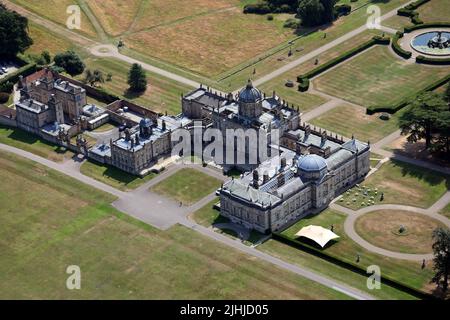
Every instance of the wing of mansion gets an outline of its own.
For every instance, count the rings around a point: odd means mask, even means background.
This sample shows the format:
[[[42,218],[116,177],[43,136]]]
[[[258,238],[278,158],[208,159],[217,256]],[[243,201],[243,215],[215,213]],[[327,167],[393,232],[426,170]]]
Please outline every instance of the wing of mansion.
[[[370,168],[370,144],[361,142],[353,138],[346,141],[342,138],[302,122],[300,109],[289,104],[274,93],[266,95],[252,85],[251,80],[237,95],[220,93],[203,86],[181,97],[182,113],[176,116],[159,114],[124,100],[116,100],[103,107],[87,102],[88,96],[102,96],[96,89],[47,69],[44,69],[19,80],[20,100],[15,102],[15,109],[0,107],[0,123],[17,127],[51,142],[78,152],[95,161],[113,166],[134,175],[143,176],[155,169],[158,162],[171,156],[176,143],[172,137],[178,130],[201,130],[200,140],[210,127],[218,130],[224,135],[229,130],[243,130],[254,129],[263,134],[239,147],[234,143],[225,143],[223,152],[227,156],[233,152],[233,161],[242,154],[244,162],[234,161],[220,164],[225,171],[236,168],[244,172],[239,178],[234,178],[223,185],[219,191],[221,214],[235,222],[264,233],[279,230],[305,216],[323,210],[339,194],[364,179]],[[108,122],[115,123],[125,130],[115,130],[107,138],[91,146],[84,135]],[[275,129],[279,136],[275,145],[273,133]],[[255,161],[251,161],[250,156],[253,152],[258,155]],[[191,134],[192,140],[198,139],[197,135]],[[202,157],[207,144],[200,151]],[[260,157],[261,151],[269,156]]]

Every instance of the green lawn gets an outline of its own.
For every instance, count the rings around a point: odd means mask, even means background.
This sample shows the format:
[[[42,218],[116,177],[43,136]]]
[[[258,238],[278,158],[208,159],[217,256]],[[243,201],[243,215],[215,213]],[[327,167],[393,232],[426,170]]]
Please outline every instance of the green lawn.
[[[430,170],[422,168],[398,161],[390,161],[383,164],[378,171],[367,178],[362,184],[351,189],[343,195],[342,200],[338,204],[354,209],[362,208],[361,203],[364,202],[367,206],[367,201],[370,197],[374,197],[374,204],[400,204],[426,208],[432,205],[450,189],[450,178]],[[384,193],[384,200],[381,202],[381,193]],[[364,190],[367,190],[368,196],[364,196]]]
[[[421,269],[421,262],[413,262],[395,259],[375,254],[363,248],[348,237],[344,231],[344,223],[346,215],[340,212],[328,208],[317,215],[308,217],[301,220],[283,232],[284,235],[296,239],[295,234],[303,227],[309,225],[318,225],[328,229],[333,224],[335,234],[341,236],[335,242],[327,245],[323,250],[333,256],[338,257],[344,261],[348,262],[355,263],[358,253],[360,256],[360,260],[359,264],[364,268],[374,264],[380,266],[382,273],[397,280],[416,288],[423,289],[428,283],[432,276],[432,265],[430,261],[424,270]],[[370,293],[383,295],[386,294],[400,294],[397,290],[391,291],[393,289],[383,285],[381,291],[374,290]],[[306,255],[312,259],[313,257],[298,249],[293,249],[299,253],[291,255],[295,256],[297,255],[301,256]],[[315,269],[317,261],[311,261],[305,266],[312,265]],[[328,265],[324,262],[323,272],[331,272],[331,270],[327,270]],[[389,289],[389,292],[381,292],[385,289]],[[301,237],[299,241],[304,241]]]
[[[382,156],[373,152],[371,152],[370,155],[370,166],[371,168],[375,168],[379,163],[383,158],[384,160],[384,156]]]
[[[361,141],[369,141],[374,143],[398,129],[397,119],[399,114],[392,115],[390,120],[382,120],[379,118],[380,114],[368,115],[367,116],[365,108],[349,105],[341,105],[315,118],[310,122],[315,125],[337,134],[347,137],[355,136],[355,138]]]
[[[444,215],[445,216],[450,219],[450,202],[445,208],[440,211],[440,213]]]
[[[32,134],[17,128],[12,128],[0,125],[0,143],[6,144],[11,146],[16,147],[53,161],[60,162],[66,159],[71,158],[74,154],[70,151],[58,146],[49,143]]]
[[[29,161],[6,153],[0,153],[0,200],[2,204],[0,211],[0,231],[2,235],[0,250],[0,299],[232,299],[342,299],[349,298],[342,294],[223,245],[184,227],[177,226],[163,232],[135,220],[113,209],[109,204],[114,198],[68,177]],[[66,290],[66,267],[77,264],[81,270],[81,290]]]
[[[358,104],[364,107],[375,106],[391,106],[416,93],[430,84],[446,76],[450,72],[450,67],[446,67],[438,68],[405,62],[394,55],[387,46],[376,46],[314,79],[313,82],[316,89],[324,92]]]
[[[426,22],[450,22],[450,8],[448,0],[433,0],[421,6],[416,10],[419,14],[420,19]]]
[[[219,180],[195,169],[186,168],[180,170],[163,181],[152,187],[151,191],[174,199],[181,202],[185,205],[192,205],[213,192],[220,187],[222,182]]]
[[[117,127],[114,124],[110,123],[106,123],[101,126],[93,130],[93,132],[95,132],[100,133],[109,131]]]
[[[433,240],[433,232],[437,227],[446,228],[444,224],[439,221],[422,214],[416,213],[410,211],[394,210],[377,210],[363,215],[358,218],[355,223],[355,231],[364,239],[375,246],[396,252],[415,254],[428,254],[433,252],[432,248]]]
[[[107,165],[98,163],[93,161],[87,161],[82,164],[81,169],[81,173],[113,187],[119,189],[123,191],[130,190],[134,189],[151,180],[157,174],[151,173],[142,178],[132,175],[112,166]]]
[[[229,221],[230,220],[220,215],[219,211],[212,207],[221,200],[218,197],[212,201],[208,204],[195,212],[191,214],[191,218],[199,224],[208,227],[216,223],[228,223]]]
[[[163,113],[167,112],[174,115],[181,113],[181,93],[185,94],[194,89],[190,87],[147,71],[148,85],[147,91],[141,95],[134,95],[126,92],[128,88],[127,79],[130,65],[122,61],[110,58],[96,58],[90,57],[84,60],[87,68],[93,70],[97,69],[102,71],[106,75],[111,72],[113,81],[107,81],[100,86],[116,95],[132,102],[143,106],[154,111]],[[79,75],[78,80],[83,79],[84,75]]]

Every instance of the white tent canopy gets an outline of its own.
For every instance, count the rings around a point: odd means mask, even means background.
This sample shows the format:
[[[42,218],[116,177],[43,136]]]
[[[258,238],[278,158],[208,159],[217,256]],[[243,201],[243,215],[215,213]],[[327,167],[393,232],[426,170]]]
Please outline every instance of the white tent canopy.
[[[296,233],[296,236],[301,237],[305,237],[312,240],[317,243],[323,248],[328,242],[334,239],[339,238],[339,236],[327,229],[320,226],[310,225],[309,226],[303,227],[300,231]]]

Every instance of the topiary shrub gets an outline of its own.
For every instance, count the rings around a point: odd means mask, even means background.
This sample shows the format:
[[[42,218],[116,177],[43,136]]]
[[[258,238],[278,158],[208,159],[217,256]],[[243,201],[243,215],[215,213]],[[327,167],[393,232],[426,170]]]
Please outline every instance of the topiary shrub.
[[[310,81],[309,80],[307,77],[303,77],[305,78],[300,78],[299,81],[298,89],[300,92],[304,92],[308,90],[309,88]]]
[[[273,21],[274,20],[274,16],[272,15],[268,15],[267,18],[268,21]]]

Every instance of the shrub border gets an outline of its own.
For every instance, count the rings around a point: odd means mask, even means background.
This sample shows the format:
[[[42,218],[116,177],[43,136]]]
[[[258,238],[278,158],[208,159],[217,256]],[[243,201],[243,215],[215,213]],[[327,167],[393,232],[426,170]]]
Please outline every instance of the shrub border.
[[[412,52],[404,50],[399,44],[398,42],[400,38],[401,38],[405,35],[403,34],[405,33],[397,31],[393,38],[391,46],[395,53],[396,53],[401,57],[405,59],[410,59],[412,56]]]
[[[297,77],[297,83],[299,81],[298,90],[303,92],[309,90],[310,79],[337,65],[358,54],[366,50],[375,45],[389,45],[390,41],[389,37],[384,38],[379,36],[374,36],[373,38],[366,42],[358,46],[353,48],[346,52],[335,58],[304,74]]]
[[[366,270],[361,267],[361,266],[354,263],[345,261],[335,256],[311,246],[290,238],[280,233],[272,233],[272,238],[274,240],[290,246],[294,248],[299,249],[308,253],[344,268],[348,270],[359,274],[364,276],[368,275]],[[435,296],[417,289],[391,278],[381,274],[381,282],[385,284],[395,288],[412,295],[421,299],[434,300],[438,300]]]
[[[419,25],[425,23],[420,19],[419,14],[419,13],[415,10],[421,6],[429,2],[431,0],[419,0],[417,1],[412,3],[402,8],[401,8],[397,11],[397,15],[407,17],[409,17],[411,21],[414,25]]]

